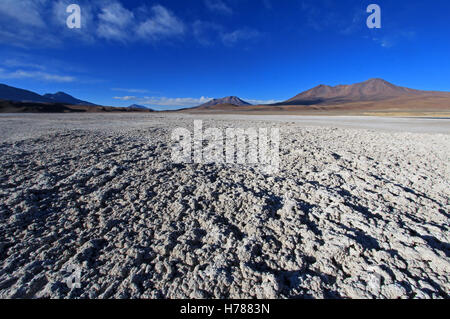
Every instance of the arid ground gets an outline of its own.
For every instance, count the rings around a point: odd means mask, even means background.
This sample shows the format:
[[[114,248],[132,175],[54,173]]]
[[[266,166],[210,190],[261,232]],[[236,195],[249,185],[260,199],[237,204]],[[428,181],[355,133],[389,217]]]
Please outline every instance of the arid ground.
[[[0,297],[7,298],[325,298],[448,298],[450,293],[450,170],[450,119],[359,117],[319,117],[167,114],[151,113],[99,114],[0,114]],[[280,171],[275,174],[264,173],[257,165],[199,164],[176,164],[171,161],[171,131],[179,126],[192,130],[194,119],[202,119],[205,127],[280,128]],[[80,288],[67,286],[67,266],[80,267]]]

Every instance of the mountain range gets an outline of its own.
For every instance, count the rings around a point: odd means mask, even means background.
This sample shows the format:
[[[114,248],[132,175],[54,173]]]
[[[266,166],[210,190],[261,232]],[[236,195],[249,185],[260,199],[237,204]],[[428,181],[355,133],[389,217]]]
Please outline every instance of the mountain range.
[[[428,91],[419,90],[398,86],[379,78],[375,78],[355,84],[331,86],[322,84],[301,93],[285,101],[279,103],[266,105],[253,105],[235,96],[231,96],[212,100],[196,107],[182,109],[177,112],[203,113],[223,113],[248,112],[296,114],[333,113],[339,112],[356,113],[392,111],[399,112],[438,112],[447,114],[450,110],[450,92]],[[80,100],[64,92],[40,95],[34,92],[0,84],[0,112],[72,112],[108,112],[133,111],[146,112],[152,110],[144,106],[134,104],[124,108],[97,106],[89,102]]]
[[[62,103],[72,105],[83,105],[94,106],[95,104],[86,101],[80,100],[66,93],[62,92],[58,92],[54,94],[44,94],[43,97],[57,103]]]
[[[64,92],[58,92],[54,94],[50,94],[40,95],[34,92],[9,86],[4,84],[0,84],[0,113],[58,113],[81,112],[153,112],[150,109],[136,105],[129,107],[117,107],[101,106],[85,101],[76,98]]]
[[[398,86],[379,78],[375,78],[355,84],[331,86],[322,84],[301,93],[285,101],[274,104],[258,105],[239,105],[229,98],[216,100],[194,108],[181,110],[185,112],[197,113],[208,112],[218,112],[227,113],[244,112],[308,114],[327,113],[356,113],[389,111],[390,112],[450,112],[450,92],[424,91]]]
[[[0,84],[0,99],[2,100],[18,102],[51,103],[59,103],[73,105],[83,105],[94,106],[95,104],[85,101],[80,100],[66,93],[62,92],[58,92],[54,94],[47,93],[49,94],[40,95],[34,92],[22,89],[9,86],[4,84]]]
[[[0,84],[0,99],[8,101],[23,102],[49,103],[49,99],[42,96],[34,92],[30,91],[9,86],[4,84]]]

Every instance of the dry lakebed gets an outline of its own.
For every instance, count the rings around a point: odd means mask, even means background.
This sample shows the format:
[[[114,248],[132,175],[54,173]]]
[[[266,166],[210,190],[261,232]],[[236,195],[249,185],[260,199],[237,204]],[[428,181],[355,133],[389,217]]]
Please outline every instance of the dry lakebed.
[[[329,117],[150,114],[0,114],[0,298],[448,298],[450,291],[449,197],[450,119],[434,119],[366,117]],[[280,128],[279,171],[272,174],[262,171],[257,165],[213,163],[174,163],[171,158],[171,133],[177,126],[193,130],[193,121],[201,119],[204,127]],[[67,273],[72,265],[79,268],[77,285],[67,282],[75,275]]]

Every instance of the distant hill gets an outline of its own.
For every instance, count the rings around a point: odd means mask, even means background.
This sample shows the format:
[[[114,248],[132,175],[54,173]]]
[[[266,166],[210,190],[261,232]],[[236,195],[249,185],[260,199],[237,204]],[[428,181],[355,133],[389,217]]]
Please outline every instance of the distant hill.
[[[418,114],[431,114],[450,114],[450,92],[426,91],[419,90],[398,86],[381,79],[376,78],[350,85],[344,85],[330,86],[322,84],[303,92],[284,102],[268,105],[245,105],[237,107],[228,103],[221,103],[213,105],[180,110],[180,112],[195,113],[238,113],[281,114],[304,114],[308,115],[323,114],[337,115],[342,114]]]
[[[43,95],[43,97],[48,99],[55,103],[63,103],[73,105],[88,105],[92,106],[96,104],[94,104],[86,101],[80,100],[66,93],[62,92],[58,92],[54,94],[47,94]]]
[[[150,109],[139,105],[134,105],[129,108],[123,107],[100,106],[86,101],[80,100],[64,92],[58,92],[54,94],[50,94],[40,95],[34,92],[9,86],[4,84],[0,84],[0,113],[61,113],[84,112],[154,112]]]
[[[322,84],[301,93],[283,102],[270,105],[252,105],[235,96],[231,96],[220,99],[215,99],[196,107],[183,109],[175,112],[202,113],[253,113],[257,112],[261,114],[363,114],[371,113],[384,114],[428,114],[441,114],[438,116],[450,116],[450,92],[426,91],[397,86],[382,79],[371,79],[363,82],[349,85],[328,86]],[[155,112],[141,105],[134,104],[127,107],[116,107],[100,106],[81,100],[62,92],[42,96],[34,92],[9,86],[4,84],[0,84],[0,112],[81,112]]]
[[[217,105],[226,105],[243,106],[247,106],[251,105],[250,103],[246,102],[235,96],[229,96],[227,97],[218,99],[214,99],[208,102],[197,107],[198,108],[209,107]]]
[[[95,104],[77,99],[70,95],[66,93],[62,92],[58,92],[54,94],[46,94],[42,96],[37,93],[30,91],[10,86],[4,84],[0,84],[0,99],[2,100],[18,102],[24,102],[47,103],[61,103],[73,105],[83,105],[94,106]]]
[[[368,101],[378,101],[404,97],[417,97],[432,93],[439,93],[435,92],[422,91],[394,85],[382,79],[375,78],[363,82],[350,85],[338,85],[336,86],[320,85],[301,93],[290,99],[284,102],[278,103],[275,105],[306,105],[333,104]]]
[[[0,99],[10,101],[27,102],[50,103],[55,101],[53,101],[34,92],[30,91],[9,86],[4,84],[0,84]]]
[[[146,110],[153,111],[153,110],[145,106],[140,105],[136,104],[131,104],[133,105],[128,106],[128,108],[133,109],[141,109]]]
[[[110,112],[114,113],[119,112],[138,112],[142,113],[154,111],[147,109],[139,109],[123,107],[100,106],[80,105],[72,105],[61,103],[48,103],[28,102],[24,102],[10,101],[0,100],[0,113],[82,113],[101,113]]]

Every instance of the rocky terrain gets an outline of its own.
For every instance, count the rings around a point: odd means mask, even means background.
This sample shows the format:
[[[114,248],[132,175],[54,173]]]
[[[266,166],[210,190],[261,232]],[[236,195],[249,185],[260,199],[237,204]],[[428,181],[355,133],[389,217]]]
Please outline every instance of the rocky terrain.
[[[310,126],[295,122],[205,118],[204,127],[278,127],[280,131],[280,172],[272,175],[263,172],[258,166],[215,164],[176,164],[171,161],[171,131],[177,127],[193,128],[193,116],[150,114],[110,114],[20,115],[0,117],[0,298],[375,298],[448,298],[450,291],[449,176],[450,134],[400,132],[359,128],[345,128],[338,125]],[[80,287],[67,287],[67,270],[72,264],[81,270]]]

